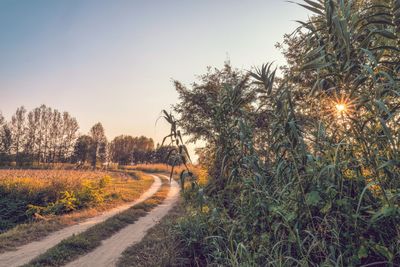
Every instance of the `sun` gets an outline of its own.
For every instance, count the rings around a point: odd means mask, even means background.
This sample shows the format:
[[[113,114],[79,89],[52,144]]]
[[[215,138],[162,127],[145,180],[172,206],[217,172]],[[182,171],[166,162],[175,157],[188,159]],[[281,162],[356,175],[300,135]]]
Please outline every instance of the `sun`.
[[[355,112],[355,100],[350,99],[350,98],[343,95],[341,96],[336,96],[335,98],[331,100],[330,108],[330,113],[336,117],[343,119],[346,117],[351,116],[351,114]]]
[[[336,103],[335,106],[336,110],[338,113],[342,113],[347,111],[347,107],[346,103]]]

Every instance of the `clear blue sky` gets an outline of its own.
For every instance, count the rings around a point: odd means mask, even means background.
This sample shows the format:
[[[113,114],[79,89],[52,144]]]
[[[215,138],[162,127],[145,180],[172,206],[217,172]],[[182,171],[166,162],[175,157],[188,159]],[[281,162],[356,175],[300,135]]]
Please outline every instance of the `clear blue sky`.
[[[300,7],[282,0],[247,1],[239,0],[174,1],[128,0],[98,1],[80,0],[0,0],[0,109],[8,119],[18,106],[24,105],[28,110],[43,104],[69,112],[78,119],[82,133],[86,133],[95,122],[102,122],[110,139],[119,134],[144,135],[152,137],[158,142],[167,132],[167,127],[162,122],[155,127],[155,122],[162,109],[169,109],[178,99],[170,80],[177,79],[188,84],[195,80],[195,75],[204,73],[207,66],[221,67],[228,57],[234,67],[248,69],[271,60],[283,65],[284,59],[273,45],[282,40],[283,34],[292,32],[297,26],[294,20],[305,19],[308,13]]]

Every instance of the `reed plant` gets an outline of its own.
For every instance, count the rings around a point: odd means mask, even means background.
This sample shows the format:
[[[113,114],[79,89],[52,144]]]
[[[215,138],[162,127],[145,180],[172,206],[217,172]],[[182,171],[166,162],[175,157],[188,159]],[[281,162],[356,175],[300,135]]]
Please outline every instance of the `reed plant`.
[[[188,89],[179,85],[178,91],[183,102],[177,105],[182,118],[189,118],[185,112],[197,110],[199,116],[205,104],[192,96],[207,87],[213,95],[206,104],[213,108],[207,113],[212,123],[212,135],[196,134],[206,140],[213,153],[213,164],[209,171],[210,179],[207,185],[190,192],[197,197],[187,198],[188,213],[174,228],[184,254],[195,265],[245,266],[400,266],[400,146],[400,85],[400,30],[400,2],[396,0],[378,1],[308,0],[300,4],[315,14],[309,20],[302,22],[293,45],[301,47],[295,66],[289,66],[287,74],[277,80],[270,63],[236,79],[212,80]],[[177,123],[190,135],[200,124],[188,126],[194,122],[186,121],[181,124]]]

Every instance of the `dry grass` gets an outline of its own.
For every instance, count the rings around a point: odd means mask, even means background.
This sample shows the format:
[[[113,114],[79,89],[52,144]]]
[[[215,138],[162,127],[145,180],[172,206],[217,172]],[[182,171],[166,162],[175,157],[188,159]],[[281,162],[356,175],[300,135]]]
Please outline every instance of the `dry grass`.
[[[169,165],[165,164],[139,164],[135,165],[122,167],[125,169],[130,170],[135,170],[147,172],[152,173],[165,173],[170,174],[172,169],[173,168]],[[200,184],[206,184],[206,183],[208,179],[207,175],[207,171],[205,169],[198,165],[188,165],[190,172],[192,172]],[[174,167],[173,173],[175,176],[180,174],[183,171],[187,169],[183,166],[185,165],[182,165]]]
[[[0,170],[0,185],[3,190],[10,192],[22,192],[32,194],[34,194],[42,190],[71,190],[78,188],[86,180],[97,180],[109,174],[102,172],[79,171],[67,170]]]
[[[136,164],[138,165],[135,165],[125,166],[121,168],[132,170],[136,170],[148,172],[153,173],[170,173],[172,168],[170,165],[164,164]],[[179,174],[181,171],[185,169],[183,165],[181,166],[176,166],[173,173],[175,174]]]
[[[91,171],[63,170],[0,170],[0,189],[2,193],[15,195],[20,194],[34,199],[45,194],[44,201],[50,201],[55,199],[59,196],[60,192],[67,191],[76,191],[81,189],[89,183],[99,183],[102,179],[106,178],[111,181],[105,185],[105,190],[109,193],[113,193],[113,188],[117,188],[114,186],[119,183],[126,183],[133,177],[127,173],[119,172]]]
[[[22,223],[16,223],[16,226],[1,234],[0,235],[0,253],[5,251],[12,250],[19,246],[42,238],[52,232],[67,226],[75,224],[85,219],[95,216],[101,212],[110,209],[123,203],[132,201],[136,199],[146,190],[152,185],[153,178],[140,172],[134,171],[128,171],[124,173],[118,172],[94,172],[72,171],[11,171],[0,171],[0,188],[8,190],[8,195],[1,195],[0,200],[4,200],[0,204],[10,199],[10,197],[19,197],[21,193],[26,194],[30,197],[43,194],[43,192],[51,192],[51,190],[60,189],[64,190],[78,188],[83,184],[89,181],[94,182],[99,182],[106,175],[111,178],[105,186],[103,190],[105,201],[65,214],[59,215],[51,214],[40,218],[40,220],[31,218]]]
[[[55,199],[59,196],[60,192],[69,191],[76,191],[81,189],[86,185],[100,183],[104,178],[104,193],[107,195],[118,194],[120,198],[125,201],[129,201],[137,197],[132,192],[133,187],[136,191],[138,185],[137,181],[142,180],[148,180],[148,186],[152,179],[137,171],[117,172],[93,171],[59,170],[0,170],[0,189],[3,193],[16,195],[21,193],[26,197],[36,198],[40,195],[46,194],[44,198],[48,201]]]

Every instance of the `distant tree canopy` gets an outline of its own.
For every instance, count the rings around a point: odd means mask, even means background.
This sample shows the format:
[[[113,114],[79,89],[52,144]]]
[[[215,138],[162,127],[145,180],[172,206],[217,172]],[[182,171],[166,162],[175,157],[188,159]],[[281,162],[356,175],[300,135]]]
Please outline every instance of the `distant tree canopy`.
[[[122,135],[114,138],[110,145],[110,154],[111,160],[120,164],[125,165],[132,163],[149,163],[154,161],[154,156],[153,158],[154,150],[154,141],[150,138],[144,137],[146,136],[135,137],[124,135]]]
[[[19,166],[46,163],[77,163],[80,165],[89,164],[93,167],[108,162],[114,162],[122,165],[142,163],[168,163],[168,148],[162,147],[155,148],[154,139],[144,136],[134,137],[126,135],[117,136],[109,143],[106,137],[103,125],[99,122],[94,125],[86,135],[79,135],[78,131],[79,127],[76,119],[67,112],[62,112],[43,105],[28,112],[23,106],[18,108],[12,116],[10,122],[6,120],[0,111],[0,165],[9,165],[14,162]]]
[[[42,163],[57,162],[64,162],[68,161],[72,154],[79,127],[75,118],[71,117],[68,112],[62,112],[43,105],[28,112],[23,106],[17,109],[10,122],[5,121],[4,117],[0,115],[0,163],[15,161],[18,165],[36,162]]]
[[[95,168],[98,161],[101,163],[105,163],[107,156],[107,140],[105,134],[104,129],[101,123],[97,123],[91,128],[90,133],[92,141],[90,152],[90,157],[92,166]]]
[[[134,148],[134,144],[135,140],[132,136],[128,136],[122,135],[114,138],[112,142],[110,144],[110,156],[112,160],[112,161],[117,162],[120,164],[125,165],[129,164],[132,160],[132,152]]]
[[[74,161],[77,162],[83,163],[87,161],[88,160],[90,156],[90,152],[92,141],[93,141],[91,137],[87,135],[81,135],[77,140],[74,147],[74,153],[73,158],[74,156]]]

